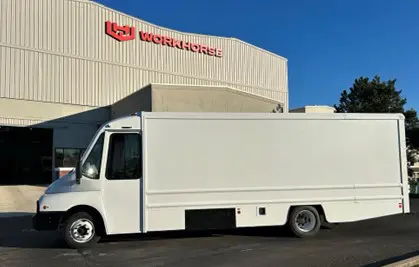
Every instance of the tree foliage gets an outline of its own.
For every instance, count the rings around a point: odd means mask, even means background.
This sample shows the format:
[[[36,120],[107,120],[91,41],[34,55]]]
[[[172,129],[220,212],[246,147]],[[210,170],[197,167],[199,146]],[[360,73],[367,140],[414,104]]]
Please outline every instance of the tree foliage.
[[[412,109],[410,109],[405,112],[404,111],[406,127],[406,132],[407,142],[410,147],[414,149],[419,149],[419,119],[418,119],[416,110]]]
[[[355,80],[352,86],[347,90],[343,90],[340,97],[339,104],[334,106],[337,112],[342,113],[404,113],[405,119],[406,139],[409,152],[413,152],[419,150],[419,121],[416,110],[413,109],[405,110],[404,106],[406,105],[407,99],[402,96],[402,90],[398,90],[396,87],[396,79],[386,81],[382,81],[379,76],[375,76],[372,80],[366,77],[361,77]],[[409,153],[409,160],[413,160],[412,153]]]
[[[334,105],[336,112],[342,113],[404,113],[404,106],[407,102],[406,98],[401,97],[401,90],[396,90],[395,84],[396,80],[390,80],[386,82],[382,82],[379,76],[375,76],[373,80],[365,77],[361,77],[355,80],[353,86],[349,89],[349,93],[345,89],[341,94],[339,105]]]

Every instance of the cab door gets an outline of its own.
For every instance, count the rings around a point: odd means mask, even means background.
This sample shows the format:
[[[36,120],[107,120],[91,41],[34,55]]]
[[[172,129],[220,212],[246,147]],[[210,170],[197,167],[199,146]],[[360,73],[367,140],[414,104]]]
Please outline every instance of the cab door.
[[[142,176],[142,137],[140,131],[111,131],[105,132],[105,144],[103,160],[105,169],[101,174],[103,201],[107,222],[108,234],[114,234],[137,233],[141,231],[142,201],[142,193],[140,187]]]

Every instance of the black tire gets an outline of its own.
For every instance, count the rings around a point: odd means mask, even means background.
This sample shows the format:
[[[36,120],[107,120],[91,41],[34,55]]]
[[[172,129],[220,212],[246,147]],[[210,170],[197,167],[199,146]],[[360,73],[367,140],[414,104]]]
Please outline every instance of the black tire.
[[[311,206],[301,206],[293,209],[290,214],[288,222],[288,226],[294,235],[302,238],[315,236],[319,232],[321,225],[321,219],[317,210],[317,209]],[[300,214],[306,217],[306,223],[300,222],[302,223],[297,223],[297,218]]]
[[[62,234],[65,241],[70,248],[76,249],[87,248],[92,246],[97,243],[101,239],[97,232],[97,224],[94,220],[94,217],[89,214],[85,212],[77,212],[69,217],[64,223],[62,230]],[[77,240],[76,236],[71,233],[74,229],[73,224],[79,225],[81,221],[87,226],[91,229],[90,231],[91,235],[86,235],[89,237],[84,240]],[[83,232],[86,228],[80,227]],[[79,233],[81,237],[84,233]]]

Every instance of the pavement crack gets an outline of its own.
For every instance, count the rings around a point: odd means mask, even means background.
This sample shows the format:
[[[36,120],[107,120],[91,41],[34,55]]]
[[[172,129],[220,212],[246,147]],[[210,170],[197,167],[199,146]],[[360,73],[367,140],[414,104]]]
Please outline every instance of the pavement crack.
[[[78,254],[82,256],[83,262],[85,267],[90,267],[91,265],[89,263],[89,258],[87,258],[91,255],[91,251],[81,250],[77,250]]]

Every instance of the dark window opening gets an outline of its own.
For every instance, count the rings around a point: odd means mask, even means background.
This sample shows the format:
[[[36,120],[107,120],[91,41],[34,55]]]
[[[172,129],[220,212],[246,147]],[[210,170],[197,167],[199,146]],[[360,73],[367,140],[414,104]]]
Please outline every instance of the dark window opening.
[[[56,148],[55,151],[55,168],[64,167],[76,167],[77,161],[79,161],[85,150],[84,148]]]
[[[53,138],[53,129],[48,128],[26,127],[18,127],[0,126],[0,155],[0,185],[16,185],[25,184],[29,185],[38,184],[50,184],[52,180],[52,176]]]
[[[141,135],[135,133],[125,134],[115,133],[110,136],[109,147],[107,161],[106,178],[109,180],[120,180],[139,179],[142,175],[142,144]]]

